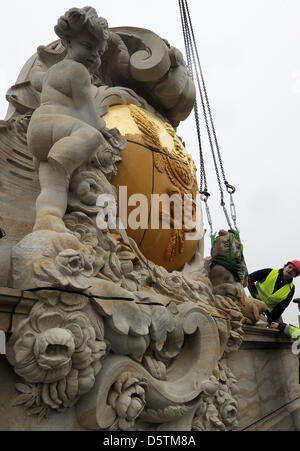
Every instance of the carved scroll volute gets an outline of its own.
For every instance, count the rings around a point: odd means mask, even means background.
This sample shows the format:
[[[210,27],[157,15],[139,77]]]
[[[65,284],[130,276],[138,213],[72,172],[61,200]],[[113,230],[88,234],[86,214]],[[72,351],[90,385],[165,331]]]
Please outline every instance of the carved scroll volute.
[[[140,49],[131,54],[130,63],[130,71],[134,80],[141,82],[146,82],[157,81],[167,74],[171,66],[171,60],[169,54],[169,49],[166,43],[157,35],[149,30],[133,27],[117,27],[110,30],[118,34],[126,44],[130,53],[130,42],[134,38],[140,42]]]
[[[216,367],[220,353],[217,327],[212,317],[192,302],[180,305],[178,313],[184,339],[184,343],[178,354],[167,369],[166,380],[157,379],[141,364],[128,357],[117,355],[110,355],[105,359],[101,372],[97,377],[93,389],[87,394],[80,398],[76,406],[77,420],[81,427],[91,430],[108,430],[116,423],[120,424],[120,419],[128,423],[131,419],[130,415],[122,414],[124,404],[128,404],[128,409],[133,409],[133,403],[137,404],[138,416],[132,420],[137,421],[138,419],[147,423],[153,423],[155,429],[160,424],[168,423],[168,427],[182,417],[184,409],[190,415],[189,407],[196,405],[202,389],[202,384],[211,377]],[[120,387],[124,376],[129,380],[134,379],[137,386],[135,397],[130,402],[130,393],[126,393],[128,382],[124,386],[125,392]],[[169,340],[173,341],[174,337],[170,334]],[[119,401],[115,401],[119,393]],[[168,347],[168,340],[165,345]]]

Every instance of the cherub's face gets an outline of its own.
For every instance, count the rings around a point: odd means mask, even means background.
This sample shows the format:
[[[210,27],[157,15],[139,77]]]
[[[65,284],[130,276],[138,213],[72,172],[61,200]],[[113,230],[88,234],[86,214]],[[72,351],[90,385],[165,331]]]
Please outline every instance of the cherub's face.
[[[81,33],[76,36],[71,37],[68,42],[68,55],[74,60],[84,65],[88,69],[90,73],[95,73],[101,64],[101,56],[104,51],[106,47],[103,42],[100,42],[89,33]]]

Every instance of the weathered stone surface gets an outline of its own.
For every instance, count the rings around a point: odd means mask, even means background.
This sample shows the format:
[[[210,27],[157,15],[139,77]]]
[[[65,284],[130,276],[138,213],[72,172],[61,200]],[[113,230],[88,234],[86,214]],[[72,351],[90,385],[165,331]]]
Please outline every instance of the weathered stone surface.
[[[247,326],[244,341],[238,353],[233,353],[227,356],[226,361],[228,365],[234,373],[238,382],[238,391],[237,395],[239,430],[281,430],[285,431],[292,430],[299,430],[299,411],[300,405],[299,401],[300,391],[299,382],[298,357],[292,353],[292,342],[277,331],[268,329],[254,328]]]
[[[7,288],[0,288],[0,330],[6,332],[10,331],[11,332],[15,331],[22,320],[23,320],[27,317],[36,301],[35,294],[26,292],[19,290]]]

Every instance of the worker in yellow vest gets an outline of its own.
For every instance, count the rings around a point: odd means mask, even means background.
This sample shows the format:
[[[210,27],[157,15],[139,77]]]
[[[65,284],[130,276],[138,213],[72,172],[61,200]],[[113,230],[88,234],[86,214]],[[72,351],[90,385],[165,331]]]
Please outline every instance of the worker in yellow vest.
[[[297,346],[293,346],[293,352],[298,355],[299,361],[299,384],[300,382],[300,315],[298,315],[298,321],[299,327],[292,326],[292,325],[281,322],[272,322],[270,326],[271,328],[276,329],[284,333],[288,336],[295,340],[295,345]],[[293,302],[298,304],[298,308],[300,312],[300,298],[294,298]]]
[[[291,302],[295,292],[295,287],[292,279],[300,275],[300,261],[294,260],[289,262],[280,270],[270,268],[259,270],[248,275],[248,288],[251,297],[261,300],[267,305],[267,311],[265,312],[269,323],[281,321],[281,315]]]
[[[293,303],[296,303],[298,307],[299,313],[300,313],[300,298],[295,298],[293,301]],[[298,323],[300,329],[300,314],[298,316]]]
[[[292,338],[300,338],[300,315],[298,315],[298,323],[299,327],[292,326],[292,325],[281,322],[272,322],[271,324],[271,328],[280,330],[280,331],[285,333],[288,336]],[[292,303],[296,303],[298,305],[298,309],[300,312],[300,298],[295,298]]]

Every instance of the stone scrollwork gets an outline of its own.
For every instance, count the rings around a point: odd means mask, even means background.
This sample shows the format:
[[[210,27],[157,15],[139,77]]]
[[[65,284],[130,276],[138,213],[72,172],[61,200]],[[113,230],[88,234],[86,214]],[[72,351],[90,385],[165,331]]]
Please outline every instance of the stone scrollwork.
[[[147,424],[152,424],[152,428],[163,427],[166,422],[169,428],[186,414],[190,415],[197,402],[197,397],[201,391],[201,383],[214,368],[215,360],[219,354],[219,349],[212,337],[218,332],[214,323],[204,311],[190,303],[189,305],[184,304],[177,309],[171,308],[171,315],[179,316],[172,326],[166,318],[159,320],[160,314],[151,314],[147,308],[148,325],[143,331],[139,325],[141,318],[136,317],[137,323],[133,324],[128,318],[126,327],[123,315],[123,325],[116,318],[114,323],[105,321],[106,337],[115,353],[104,360],[104,366],[101,372],[101,377],[97,377],[94,388],[89,394],[81,398],[77,404],[77,412],[79,420],[84,427],[95,430],[111,428],[128,429],[134,428],[141,429]],[[160,353],[155,353],[150,365],[145,365],[145,357],[150,349],[160,349]],[[125,346],[132,356],[118,358]],[[131,340],[121,347],[126,336],[131,335]],[[122,308],[120,303],[120,309],[119,316],[126,306]],[[164,365],[164,374],[159,363]],[[108,312],[112,307],[106,306]],[[143,306],[139,304],[135,308],[139,308]],[[107,387],[111,387],[107,395]],[[112,328],[114,333],[108,332]],[[129,327],[132,331],[126,332]],[[199,354],[195,351],[200,348]]]

